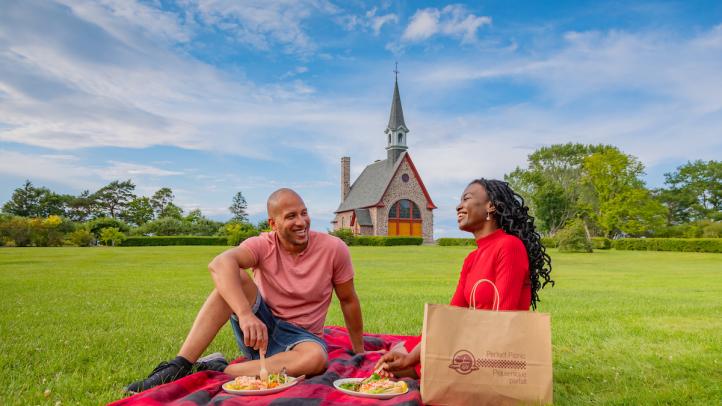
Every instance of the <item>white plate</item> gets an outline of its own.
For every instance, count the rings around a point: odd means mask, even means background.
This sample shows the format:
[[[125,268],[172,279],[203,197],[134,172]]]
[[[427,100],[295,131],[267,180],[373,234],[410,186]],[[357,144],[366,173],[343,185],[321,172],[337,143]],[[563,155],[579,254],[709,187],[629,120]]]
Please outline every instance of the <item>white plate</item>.
[[[339,379],[333,382],[334,387],[338,390],[348,395],[366,398],[379,399],[388,399],[392,398],[396,396],[402,395],[408,392],[408,387],[406,392],[400,393],[374,394],[357,392],[341,388],[340,385],[346,383],[357,383],[363,380],[365,378],[342,378],[344,379]]]
[[[277,393],[287,389],[295,385],[303,379],[288,377],[291,381],[273,388],[269,389],[255,390],[239,390],[231,389],[227,388],[227,385],[231,384],[235,381],[229,381],[222,385],[222,389],[227,392],[233,394],[250,396],[261,395],[265,395]]]

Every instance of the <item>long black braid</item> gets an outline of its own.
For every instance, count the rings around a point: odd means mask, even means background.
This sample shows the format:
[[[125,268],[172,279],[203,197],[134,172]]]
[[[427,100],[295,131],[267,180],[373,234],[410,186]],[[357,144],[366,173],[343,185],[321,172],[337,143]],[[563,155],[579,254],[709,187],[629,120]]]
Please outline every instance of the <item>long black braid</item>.
[[[531,305],[534,310],[539,300],[538,291],[543,288],[549,283],[554,287],[554,281],[549,277],[552,269],[550,257],[546,253],[546,249],[541,242],[541,238],[534,225],[534,218],[528,214],[528,207],[524,205],[524,199],[518,194],[513,191],[507,182],[496,180],[489,180],[483,178],[474,180],[470,184],[476,183],[484,187],[490,200],[495,208],[494,216],[499,226],[508,234],[518,237],[523,243],[528,254],[532,296]]]

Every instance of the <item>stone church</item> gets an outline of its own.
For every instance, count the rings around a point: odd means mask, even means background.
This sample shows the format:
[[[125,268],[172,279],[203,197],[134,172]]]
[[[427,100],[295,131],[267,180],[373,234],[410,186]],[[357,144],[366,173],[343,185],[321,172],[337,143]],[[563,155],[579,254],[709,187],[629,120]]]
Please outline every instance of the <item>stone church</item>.
[[[410,131],[405,124],[397,80],[396,78],[394,89],[389,122],[385,132],[387,159],[378,160],[366,167],[354,182],[350,185],[350,157],[341,157],[341,203],[335,212],[336,216],[332,222],[334,230],[348,228],[358,235],[383,236],[420,236],[428,243],[433,242],[433,212],[436,208],[407,150],[407,136]]]

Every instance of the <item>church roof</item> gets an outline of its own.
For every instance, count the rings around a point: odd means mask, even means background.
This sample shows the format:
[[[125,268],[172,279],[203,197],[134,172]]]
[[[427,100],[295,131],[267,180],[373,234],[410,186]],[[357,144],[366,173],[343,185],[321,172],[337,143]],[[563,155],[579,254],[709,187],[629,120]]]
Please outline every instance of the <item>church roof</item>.
[[[403,161],[408,159],[409,164],[417,179],[428,201],[427,206],[430,208],[436,208],[426,190],[407,152],[403,152],[393,165],[389,165],[387,160],[381,160],[368,165],[353,183],[346,198],[339,206],[335,212],[338,213],[361,208],[365,208],[377,206],[381,201],[394,175]]]
[[[405,124],[401,102],[399,92],[398,86],[398,82],[395,80],[395,85],[389,121],[387,128],[391,130],[396,130],[401,127],[408,129]]]
[[[361,226],[373,226],[373,225],[369,209],[355,209],[354,211],[356,218],[356,222]]]
[[[351,186],[348,194],[346,198],[339,206],[336,212],[341,212],[359,208],[375,206],[381,199],[394,173],[403,160],[400,156],[393,166],[388,165],[388,160],[383,160],[377,161],[367,166],[354,182]]]

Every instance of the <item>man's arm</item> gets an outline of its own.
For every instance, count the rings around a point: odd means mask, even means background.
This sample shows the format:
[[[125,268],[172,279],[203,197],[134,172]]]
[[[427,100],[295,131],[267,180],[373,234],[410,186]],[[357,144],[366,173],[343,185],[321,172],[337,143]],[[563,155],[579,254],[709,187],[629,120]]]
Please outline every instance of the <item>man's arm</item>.
[[[361,353],[365,351],[363,343],[363,323],[360,302],[354,288],[353,279],[348,281],[334,286],[335,291],[340,303],[346,326],[349,332],[352,348],[355,353]]]
[[[225,251],[214,258],[208,266],[218,292],[238,318],[240,326],[244,336],[244,341],[247,346],[257,349],[261,348],[265,349],[268,338],[267,327],[253,313],[251,300],[257,293],[257,289],[245,270],[255,265],[255,257],[250,250],[242,246],[238,246]]]

